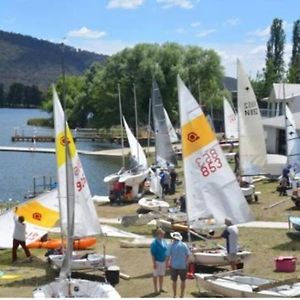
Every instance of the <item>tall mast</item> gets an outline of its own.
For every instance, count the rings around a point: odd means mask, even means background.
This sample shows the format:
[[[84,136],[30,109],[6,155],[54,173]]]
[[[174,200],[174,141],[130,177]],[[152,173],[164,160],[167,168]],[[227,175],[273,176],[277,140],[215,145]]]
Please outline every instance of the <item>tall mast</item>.
[[[150,97],[149,100],[148,117],[148,137],[147,146],[148,150],[147,152],[148,154],[148,158],[150,155],[150,148],[151,132],[151,118],[152,102],[152,97]]]
[[[135,117],[135,122],[136,132],[137,148],[138,150],[138,145],[139,141],[138,136],[139,131],[138,130],[138,122],[137,105],[137,101],[136,94],[135,83],[133,83],[133,87],[134,101]],[[137,155],[139,156],[139,152],[137,149]],[[137,158],[137,162],[139,162],[139,158],[138,156]]]
[[[125,167],[125,163],[124,148],[124,141],[123,126],[123,122],[122,118],[123,114],[122,109],[121,94],[120,85],[118,82],[118,91],[119,107],[120,120],[121,134],[121,140],[122,156],[122,165],[123,169]]]
[[[64,43],[62,43],[62,79],[63,83],[62,94],[64,110],[64,137],[65,153],[65,157],[66,179],[66,198],[67,204],[66,202],[67,212],[67,249],[65,255],[68,255],[67,256],[69,260],[67,264],[68,265],[67,276],[69,279],[71,276],[71,270],[70,261],[73,249],[73,238],[70,231],[71,231],[70,224],[73,220],[71,220],[72,217],[70,213],[71,206],[69,202],[70,189],[69,182],[69,176],[72,174],[69,174],[68,161],[68,148],[67,127],[66,98],[66,94],[65,73],[64,48]]]

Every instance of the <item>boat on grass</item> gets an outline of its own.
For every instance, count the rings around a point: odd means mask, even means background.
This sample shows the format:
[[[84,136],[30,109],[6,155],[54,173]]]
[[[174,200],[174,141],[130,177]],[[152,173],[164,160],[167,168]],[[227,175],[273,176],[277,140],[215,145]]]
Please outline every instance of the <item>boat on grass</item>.
[[[213,274],[202,274],[196,273],[195,278],[199,291],[204,289],[229,298],[268,298],[277,297],[281,298],[290,297],[300,297],[300,283],[298,278],[294,278],[286,280],[278,281],[248,275],[244,275],[241,271],[236,271],[234,272],[229,272]]]

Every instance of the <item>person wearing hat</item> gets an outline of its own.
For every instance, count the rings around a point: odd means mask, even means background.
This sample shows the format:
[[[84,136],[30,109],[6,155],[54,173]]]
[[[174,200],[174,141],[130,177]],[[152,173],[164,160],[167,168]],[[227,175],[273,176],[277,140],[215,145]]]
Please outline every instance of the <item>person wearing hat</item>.
[[[233,224],[232,220],[229,218],[225,218],[224,222],[226,226],[226,227],[220,236],[214,237],[210,237],[213,239],[223,238],[226,240],[227,258],[229,262],[232,269],[232,270],[236,270],[237,268],[237,261],[238,241],[238,236],[239,232],[237,226]]]
[[[185,284],[187,273],[188,260],[190,253],[188,246],[182,241],[182,235],[178,232],[174,232],[170,234],[173,240],[173,242],[170,246],[168,250],[168,257],[167,261],[170,261],[171,273],[171,277],[173,288],[173,296],[176,297],[177,293],[177,280],[179,275],[181,282],[181,289],[180,298],[184,298]]]
[[[165,292],[163,289],[163,280],[165,275],[166,269],[166,262],[168,245],[164,239],[163,240],[165,233],[161,228],[158,228],[156,232],[156,237],[151,244],[150,249],[151,254],[153,263],[153,275],[154,293],[156,294],[160,293]],[[159,281],[159,291],[157,285],[157,281]]]

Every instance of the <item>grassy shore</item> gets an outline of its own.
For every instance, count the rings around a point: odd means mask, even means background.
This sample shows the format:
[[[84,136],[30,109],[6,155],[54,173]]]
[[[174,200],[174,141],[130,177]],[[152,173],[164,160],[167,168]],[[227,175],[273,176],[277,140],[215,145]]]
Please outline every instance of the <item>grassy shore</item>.
[[[240,244],[253,252],[252,258],[245,266],[246,273],[278,279],[300,276],[300,268],[294,273],[278,273],[274,271],[274,258],[281,255],[291,255],[296,256],[300,248],[300,243],[290,240],[286,235],[286,230],[274,229],[240,228]],[[130,281],[121,279],[117,289],[123,297],[152,297],[152,264],[148,249],[128,249],[120,248],[120,240],[115,238],[99,238],[95,251],[102,251],[105,243],[107,253],[117,256],[121,272],[131,275]],[[19,263],[15,265],[11,265],[11,250],[0,250],[0,270],[9,275],[19,275],[18,278],[8,280],[0,278],[0,297],[31,297],[33,289],[54,279],[58,274],[49,267],[44,256],[45,250],[32,250],[35,258],[33,263]],[[279,197],[277,192],[275,192],[277,183],[263,182],[256,183],[256,190],[261,192],[258,203],[249,204],[257,220],[272,221],[286,221],[289,214],[300,216],[300,211],[295,210],[293,202],[286,197]],[[118,207],[107,206],[97,206],[98,215],[102,217],[115,218],[135,214],[138,207],[137,203]],[[151,237],[154,226],[133,226],[125,228],[120,224],[116,227],[129,231]],[[215,296],[205,292],[199,293],[193,280],[187,280],[187,286],[186,297],[206,297]],[[177,194],[167,197],[167,201],[172,205],[183,189],[183,183],[177,187]],[[80,277],[100,280],[101,271],[85,274],[81,273]],[[165,280],[165,288],[169,292],[158,297],[172,297],[170,279],[168,275]],[[286,199],[287,201],[271,208],[267,208],[273,204]],[[182,181],[182,169],[180,164],[178,172]],[[20,260],[25,258],[23,252],[19,250]]]

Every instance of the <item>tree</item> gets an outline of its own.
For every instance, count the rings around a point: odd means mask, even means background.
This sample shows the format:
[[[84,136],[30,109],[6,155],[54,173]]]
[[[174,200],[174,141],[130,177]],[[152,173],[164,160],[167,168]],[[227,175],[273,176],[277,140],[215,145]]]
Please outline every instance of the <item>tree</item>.
[[[283,79],[284,75],[284,51],[285,35],[283,27],[283,21],[279,18],[274,19],[270,29],[270,37],[267,43],[266,61],[266,65],[264,71],[265,86],[264,91],[264,96],[269,95],[273,83],[279,82]]]
[[[292,43],[293,43],[291,60],[289,66],[288,78],[290,83],[300,83],[300,19],[294,22],[293,32]]]
[[[0,83],[0,107],[3,107],[5,104],[5,99],[4,84],[2,83]]]
[[[7,97],[7,104],[9,107],[13,107],[18,106],[21,104],[22,105],[24,104],[25,96],[25,86],[21,83],[14,83],[10,85],[10,86]]]
[[[119,123],[119,113],[117,87],[120,83],[123,108],[123,113],[131,127],[134,123],[133,104],[134,106],[133,85],[135,84],[138,106],[139,125],[146,124],[148,119],[148,108],[151,95],[152,79],[156,80],[160,88],[165,108],[167,109],[172,121],[178,121],[178,102],[176,77],[178,73],[185,81],[190,84],[192,93],[197,97],[198,93],[197,81],[201,78],[201,91],[204,102],[214,101],[216,104],[221,98],[222,91],[223,69],[218,54],[212,50],[206,50],[199,47],[184,47],[175,43],[166,43],[161,45],[155,44],[139,44],[132,48],[128,48],[110,57],[105,65],[95,64],[82,76],[82,86],[78,86],[74,95],[70,95],[69,87],[67,86],[67,96],[73,104],[68,107],[68,113],[71,126],[86,126],[87,118],[92,113],[93,117],[89,122],[89,126],[102,127],[110,127]],[[44,105],[50,107],[51,100],[50,96]],[[61,80],[57,86],[59,92]]]

